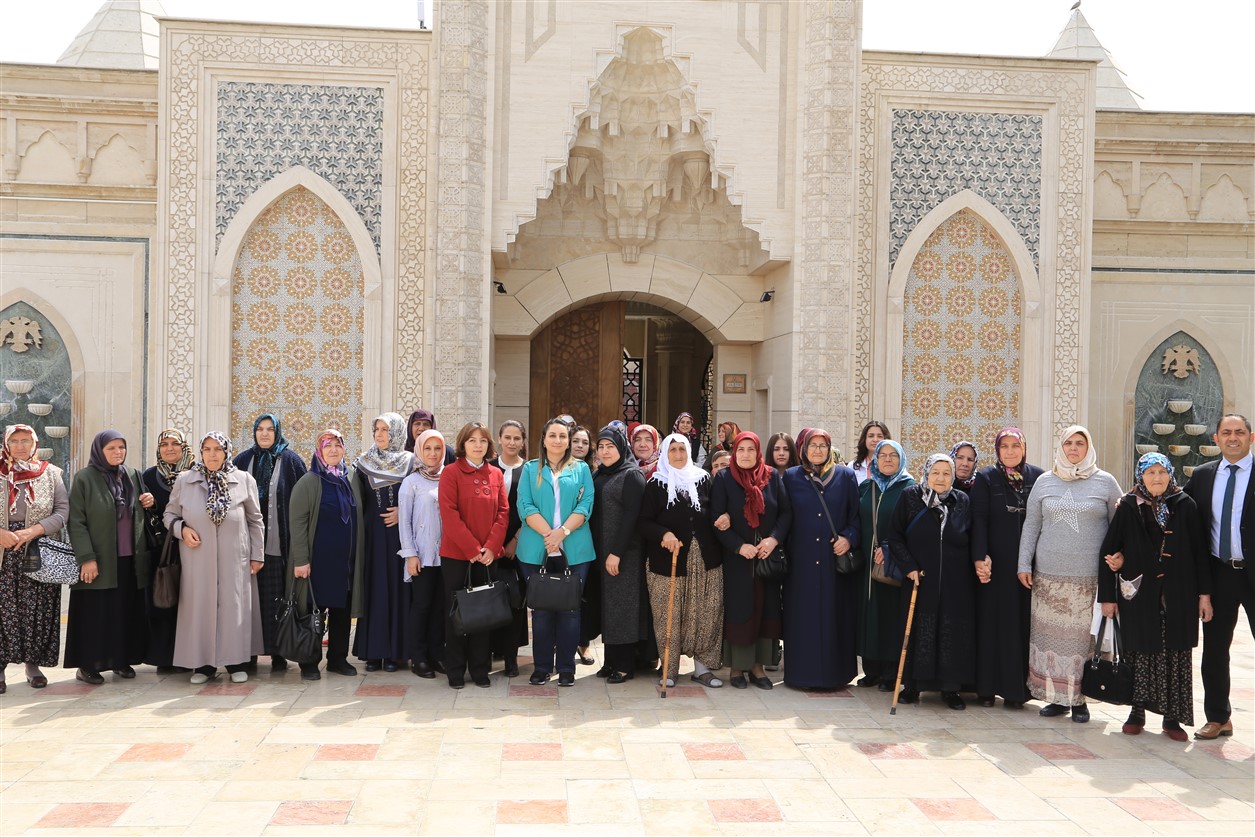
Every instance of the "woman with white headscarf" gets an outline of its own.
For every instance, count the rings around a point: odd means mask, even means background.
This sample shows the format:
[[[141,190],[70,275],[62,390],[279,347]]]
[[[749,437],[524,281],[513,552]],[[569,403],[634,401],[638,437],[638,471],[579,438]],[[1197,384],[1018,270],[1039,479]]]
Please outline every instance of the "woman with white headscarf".
[[[654,472],[646,484],[639,515],[639,526],[646,548],[648,571],[646,580],[660,653],[667,642],[670,586],[674,582],[674,606],[669,635],[669,670],[664,673],[668,685],[674,685],[678,675],[680,654],[693,656],[697,676],[722,667],[723,589],[722,552],[709,519],[710,474],[692,463],[689,439],[678,433],[664,438]],[[675,579],[671,582],[672,555],[677,557]]]
[[[415,469],[415,454],[405,450],[406,420],[398,413],[390,412],[379,416],[372,422],[373,446],[358,457],[353,467],[361,483],[366,541],[363,580],[363,615],[358,621],[353,648],[354,655],[365,661],[366,671],[395,671],[407,661],[407,649],[409,597],[404,581],[404,570],[398,524],[399,495],[402,483]]]
[[[1097,467],[1097,455],[1088,429],[1074,425],[1062,431],[1052,471],[1037,478],[1030,493],[1019,548],[1018,575],[1021,583],[1032,591],[1028,686],[1033,698],[1048,702],[1038,714],[1053,718],[1070,712],[1073,722],[1084,723],[1091,717],[1081,690],[1082,668],[1090,653],[1093,610],[1097,589],[1101,545],[1122,492],[1115,478]]]
[[[975,682],[975,599],[976,575],[969,556],[970,509],[968,495],[954,489],[955,466],[949,455],[936,452],[925,461],[922,484],[906,486],[895,509],[887,540],[892,559],[907,577],[901,589],[905,601],[909,601],[913,585],[918,589],[900,703],[916,703],[921,691],[940,691],[943,702],[953,711],[967,708],[959,692]]]
[[[232,442],[222,433],[210,432],[200,439],[200,461],[176,478],[164,515],[164,523],[171,534],[180,541],[181,574],[178,619],[173,660],[174,665],[195,670],[190,683],[200,684],[215,676],[219,666],[226,666],[233,683],[248,680],[246,667],[251,657],[262,653],[264,646],[256,575],[263,567],[265,528],[255,478],[232,463]]]

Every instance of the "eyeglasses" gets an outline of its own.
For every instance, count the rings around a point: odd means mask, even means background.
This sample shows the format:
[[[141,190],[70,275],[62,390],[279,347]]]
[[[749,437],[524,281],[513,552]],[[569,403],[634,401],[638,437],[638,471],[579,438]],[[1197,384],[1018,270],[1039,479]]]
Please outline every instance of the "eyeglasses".
[[[832,447],[828,444],[823,442],[816,442],[814,443],[809,443],[807,446],[808,449],[815,450],[828,450]]]

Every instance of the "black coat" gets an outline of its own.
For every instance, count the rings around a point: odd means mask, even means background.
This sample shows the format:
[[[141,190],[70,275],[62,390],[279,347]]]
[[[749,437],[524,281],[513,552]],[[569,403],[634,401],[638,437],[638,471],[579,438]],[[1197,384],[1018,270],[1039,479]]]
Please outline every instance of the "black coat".
[[[722,553],[708,515],[711,479],[704,479],[697,487],[701,510],[697,510],[683,493],[677,492],[676,502],[667,508],[667,488],[659,481],[648,479],[642,499],[638,522],[644,542],[649,572],[670,577],[672,557],[670,552],[660,545],[664,534],[671,532],[683,543],[676,569],[677,576],[685,575],[690,542],[696,538],[701,550],[705,569],[711,569],[722,564]]]
[[[765,595],[769,600],[758,608],[760,618],[773,622],[772,631],[779,634],[781,617],[779,583],[765,585],[756,579],[753,561],[746,559],[737,552],[745,544],[753,545],[769,536],[775,538],[781,546],[785,546],[792,519],[791,504],[779,471],[773,469],[769,482],[763,489],[764,508],[756,530],[751,528],[745,516],[746,495],[729,468],[714,477],[710,505],[710,515],[713,520],[727,512],[731,522],[730,529],[714,532],[723,549],[724,612],[729,640],[739,645],[750,644],[758,638],[757,625],[752,625],[750,632],[733,630],[734,626],[749,622],[755,614],[756,586],[769,588]]]
[[[1166,650],[1175,651],[1189,650],[1198,644],[1198,596],[1211,593],[1210,552],[1194,501],[1183,491],[1167,499],[1169,514],[1166,533],[1159,529],[1148,504],[1139,504],[1134,493],[1127,494],[1120,500],[1102,546],[1102,556],[1122,551],[1125,561],[1118,575],[1129,581],[1142,576],[1141,586],[1132,600],[1123,599],[1116,576],[1100,555],[1098,601],[1105,603],[1117,603],[1119,610],[1123,649],[1130,652],[1153,653]],[[1166,622],[1161,630],[1160,607],[1161,599]]]
[[[289,505],[292,491],[299,480],[308,470],[303,460],[291,448],[287,448],[280,454],[275,467],[279,474],[276,496],[267,498],[267,504],[277,502],[278,506],[276,511],[279,528],[279,543],[282,557],[287,558],[290,548],[290,540]],[[250,447],[236,456],[233,461],[236,467],[251,474],[250,468],[254,458],[254,449]],[[263,517],[265,525],[269,526],[269,515],[264,510]]]

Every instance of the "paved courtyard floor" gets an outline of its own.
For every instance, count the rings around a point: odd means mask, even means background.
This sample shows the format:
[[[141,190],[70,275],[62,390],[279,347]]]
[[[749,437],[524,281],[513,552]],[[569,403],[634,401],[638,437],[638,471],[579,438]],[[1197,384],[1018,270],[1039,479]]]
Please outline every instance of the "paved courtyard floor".
[[[295,669],[272,675],[266,663],[245,685],[219,681],[193,688],[186,675],[158,676],[147,666],[130,682],[106,674],[105,686],[77,684],[68,670],[49,671],[51,686],[39,692],[27,687],[19,665],[8,667],[9,693],[0,698],[0,834],[513,834],[517,833],[680,834],[1252,834],[1255,827],[1255,728],[1251,638],[1242,619],[1234,649],[1234,738],[1178,744],[1160,734],[1155,715],[1138,738],[1120,734],[1124,709],[1094,704],[1091,724],[1040,718],[1033,703],[1027,711],[979,708],[950,712],[934,694],[889,716],[890,695],[865,688],[818,695],[784,688],[709,691],[685,678],[663,701],[646,677],[611,687],[581,666],[575,688],[528,687],[529,664],[513,682],[494,672],[492,688],[452,691],[443,680],[420,680],[406,671],[303,683]],[[1202,725],[1201,685],[1196,682],[1196,721]]]

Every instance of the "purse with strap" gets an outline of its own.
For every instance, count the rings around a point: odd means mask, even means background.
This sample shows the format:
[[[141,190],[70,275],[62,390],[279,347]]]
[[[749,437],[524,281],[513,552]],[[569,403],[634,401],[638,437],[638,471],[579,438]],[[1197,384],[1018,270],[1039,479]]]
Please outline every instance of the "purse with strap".
[[[861,553],[851,550],[835,556],[836,562],[836,571],[840,574],[854,574],[862,571],[864,558]],[[837,532],[818,481],[808,475],[805,478],[815,491],[819,500],[833,537],[833,544],[841,537]]]
[[[177,607],[181,578],[181,560],[176,538],[171,533],[167,533],[154,575],[152,595],[154,607],[165,609]]]
[[[788,575],[789,567],[788,557],[782,545],[777,545],[770,554],[764,558],[755,560],[754,565],[754,572],[756,577],[764,581],[781,581]],[[762,540],[756,536],[756,543]]]
[[[884,492],[873,482],[873,496],[872,511],[873,535],[872,552],[879,545],[882,550],[882,563],[876,563],[873,558],[870,573],[870,580],[895,587],[901,587],[905,577],[891,559],[887,543],[881,544],[878,537],[878,514]]]
[[[80,570],[77,560],[69,543],[53,539],[45,535],[34,539],[28,543],[26,556],[31,568],[22,570],[26,576],[37,582],[59,585],[72,584],[79,580]]]
[[[565,612],[577,610],[581,607],[581,586],[579,577],[571,573],[569,563],[564,550],[561,555],[563,566],[561,572],[550,572],[547,566],[549,559],[542,563],[537,572],[530,575],[527,585],[527,604],[534,610],[553,612]]]
[[[455,633],[460,636],[466,636],[483,633],[511,624],[513,620],[509,599],[509,592],[504,582],[493,581],[488,567],[472,562],[467,570],[467,586],[454,591],[450,614],[450,620]],[[472,575],[476,566],[482,566],[487,579],[485,584],[474,586]]]
[[[280,608],[275,617],[276,621],[274,648],[278,655],[298,663],[308,665],[322,661],[322,639],[326,628],[323,611],[318,608],[314,599],[311,585],[294,583],[288,596],[281,600]],[[301,614],[298,605],[297,588],[308,587],[310,606],[309,613]]]
[[[1094,655],[1083,667],[1082,682],[1082,693],[1087,697],[1110,704],[1127,705],[1132,704],[1134,689],[1134,672],[1132,662],[1124,657],[1120,637],[1120,626],[1118,617],[1110,620],[1104,616],[1101,621],[1096,640]],[[1104,633],[1109,620],[1113,625],[1113,660],[1102,660],[1101,653]]]

